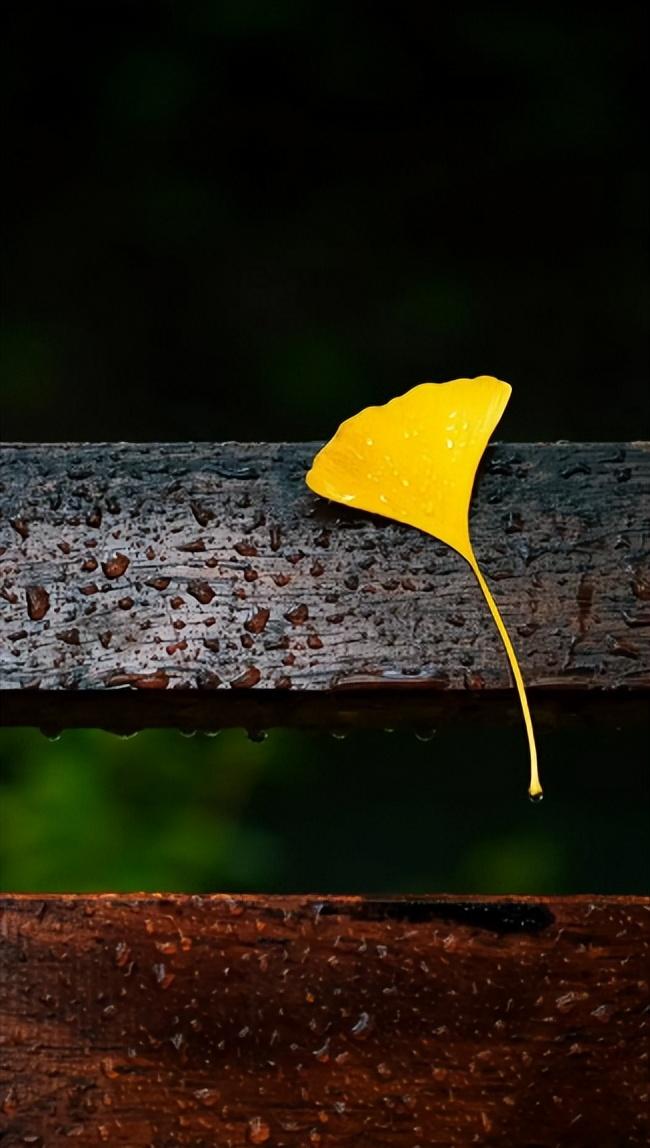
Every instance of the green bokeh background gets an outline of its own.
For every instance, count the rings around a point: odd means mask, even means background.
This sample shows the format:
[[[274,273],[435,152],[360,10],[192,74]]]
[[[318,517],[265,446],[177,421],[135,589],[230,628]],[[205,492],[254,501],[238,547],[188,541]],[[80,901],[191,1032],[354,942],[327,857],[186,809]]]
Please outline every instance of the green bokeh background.
[[[251,741],[242,730],[225,731],[215,737],[150,730],[125,740],[99,731],[69,731],[53,744],[37,731],[3,731],[0,776],[2,885],[13,890],[193,890],[436,892],[639,892],[647,890],[647,810],[643,798],[647,775],[641,730],[607,728],[596,739],[578,725],[538,731],[547,795],[541,807],[526,801],[527,758],[521,730],[483,729],[479,740],[474,730],[450,723],[433,734],[354,732],[343,740],[327,735],[274,730],[263,743]]]
[[[382,401],[422,380],[492,372],[512,382],[515,394],[499,431],[504,439],[633,439],[647,435],[647,157],[644,140],[646,5],[452,5],[223,0],[24,3],[5,4],[3,152],[7,162],[1,403],[2,437],[9,440],[322,439],[362,404]],[[539,732],[547,799],[539,808],[527,804],[524,732],[448,725],[427,742],[408,732],[349,736],[275,731],[259,745],[236,730],[212,738],[153,731],[125,741],[100,731],[67,732],[56,744],[30,730],[0,731],[0,887],[17,890],[89,889],[483,891],[638,891],[646,888],[644,729],[592,727],[577,721]]]

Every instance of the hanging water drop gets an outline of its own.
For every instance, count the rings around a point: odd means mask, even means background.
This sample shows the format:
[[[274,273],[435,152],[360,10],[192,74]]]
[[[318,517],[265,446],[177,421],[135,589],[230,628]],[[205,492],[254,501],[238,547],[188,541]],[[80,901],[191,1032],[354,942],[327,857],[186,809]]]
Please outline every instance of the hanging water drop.
[[[40,733],[49,741],[52,742],[56,742],[60,740],[62,735],[62,730],[54,727],[41,727]]]
[[[247,732],[247,736],[249,740],[255,743],[261,743],[268,739],[268,731],[261,729],[249,729]]]
[[[415,737],[418,741],[423,742],[430,742],[435,736],[437,730],[433,729],[423,729],[415,730]]]

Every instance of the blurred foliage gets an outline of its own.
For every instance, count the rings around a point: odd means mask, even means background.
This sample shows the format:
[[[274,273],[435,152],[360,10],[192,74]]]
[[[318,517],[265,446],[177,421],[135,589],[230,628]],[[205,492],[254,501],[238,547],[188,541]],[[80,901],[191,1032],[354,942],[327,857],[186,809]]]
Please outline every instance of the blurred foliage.
[[[514,384],[514,396],[499,432],[504,438],[639,438],[647,400],[647,159],[643,118],[647,5],[622,2],[613,6],[430,4],[305,4],[292,0],[14,2],[4,5],[3,84],[6,216],[2,339],[2,437],[20,440],[325,438],[345,415],[426,380],[494,372]],[[582,729],[545,735],[542,759],[549,798],[539,810],[524,799],[526,761],[518,732],[444,731],[424,745],[405,735],[356,735],[341,744],[323,736],[276,732],[261,746],[232,731],[214,740],[148,732],[126,743],[101,732],[66,733],[57,745],[28,730],[0,734],[0,883],[15,890],[132,889],[635,890],[648,884],[642,847],[639,733]]]
[[[69,731],[53,744],[37,731],[2,731],[0,738],[0,886],[18,891],[101,890],[207,890],[431,892],[632,892],[647,889],[649,875],[645,834],[643,731],[608,729],[589,739],[580,728],[539,732],[547,796],[541,807],[526,801],[527,763],[522,731],[455,728],[452,724],[423,742],[408,733],[354,733],[342,741],[324,734],[274,731],[259,745],[237,729],[214,738],[159,731],[145,732],[126,740],[98,731]]]
[[[644,115],[647,4],[621,2],[614,6],[431,4],[304,4],[291,0],[202,0],[147,2],[14,0],[5,6],[3,142],[8,196],[2,355],[7,379],[4,437],[22,439],[324,438],[342,417],[422,381],[491,372],[514,384],[515,394],[500,431],[504,439],[628,437],[647,411],[647,159]]]

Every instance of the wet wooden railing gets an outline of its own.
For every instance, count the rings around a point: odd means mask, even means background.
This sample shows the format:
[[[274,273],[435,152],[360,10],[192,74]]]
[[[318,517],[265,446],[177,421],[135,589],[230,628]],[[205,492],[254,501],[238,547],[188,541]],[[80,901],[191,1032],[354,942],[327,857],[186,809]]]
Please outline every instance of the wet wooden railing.
[[[303,475],[318,444],[7,445],[0,453],[0,705],[4,723],[113,726],[261,724],[404,723],[473,702],[476,719],[517,710],[500,641],[472,573],[457,553],[415,530],[327,503],[307,491]],[[515,444],[489,448],[471,511],[474,545],[513,637],[538,714],[592,702],[595,715],[606,705],[633,706],[650,686],[649,447],[642,444]]]
[[[624,897],[530,898],[197,897],[128,895],[4,897],[0,904],[0,1144],[214,1148],[264,1143],[292,1148],[427,1148],[431,1145],[612,1146],[646,1144],[649,899]],[[503,652],[473,576],[462,560],[441,544],[396,524],[330,506],[308,492],[302,478],[316,445],[106,445],[6,446],[0,452],[0,723],[53,729],[90,724],[123,731],[152,726],[212,729],[226,725],[389,726],[520,719]],[[471,519],[474,545],[516,644],[537,722],[644,721],[650,684],[649,457],[644,444],[516,444],[490,447],[477,486]]]
[[[439,1145],[582,1145],[603,1148],[647,1143],[647,988],[650,905],[633,898],[409,899],[268,897],[34,897],[0,901],[0,1108],[4,1145],[106,1144],[142,1148],[182,1145],[195,1148],[248,1145],[398,1148]]]

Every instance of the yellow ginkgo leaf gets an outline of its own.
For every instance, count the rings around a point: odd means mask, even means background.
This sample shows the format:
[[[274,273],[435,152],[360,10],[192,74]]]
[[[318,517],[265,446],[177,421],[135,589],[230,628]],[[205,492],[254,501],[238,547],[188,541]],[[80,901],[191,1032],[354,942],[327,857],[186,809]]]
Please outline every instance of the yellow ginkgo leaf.
[[[460,379],[442,384],[424,383],[382,406],[369,407],[342,423],[333,438],[318,452],[306,477],[307,485],[320,496],[369,512],[379,514],[413,526],[446,542],[465,558],[474,571],[505,646],[522,707],[530,749],[531,776],[529,792],[532,798],[541,798],[534,734],[522,676],[506,627],[479,568],[470,542],[468,520],[470,499],[479,461],[511,395],[510,385],[495,378],[484,376],[472,379]]]

